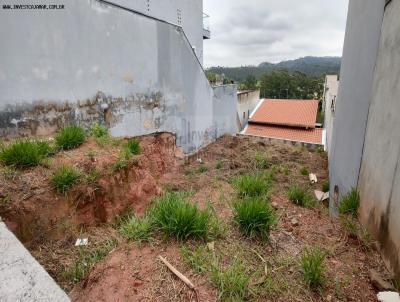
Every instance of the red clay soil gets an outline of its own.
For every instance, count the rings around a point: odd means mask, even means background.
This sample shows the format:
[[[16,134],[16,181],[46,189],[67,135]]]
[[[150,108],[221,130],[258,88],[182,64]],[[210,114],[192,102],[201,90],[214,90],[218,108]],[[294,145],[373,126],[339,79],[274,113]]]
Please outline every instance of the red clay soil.
[[[58,154],[50,168],[38,168],[25,172],[18,172],[14,179],[1,179],[1,193],[12,196],[6,207],[0,207],[0,214],[23,240],[26,231],[31,241],[44,231],[47,237],[28,245],[32,253],[65,290],[70,291],[71,301],[175,301],[197,301],[194,292],[172,274],[157,258],[160,254],[195,284],[199,291],[199,301],[218,301],[219,292],[211,281],[210,273],[197,274],[182,257],[180,249],[183,245],[190,248],[206,244],[202,242],[183,243],[157,236],[152,243],[129,243],[108,223],[128,207],[132,207],[137,214],[143,213],[153,197],[161,193],[162,189],[191,192],[190,200],[202,207],[209,203],[226,226],[225,237],[214,241],[214,254],[219,256],[221,266],[229,265],[236,257],[243,263],[250,278],[251,290],[248,301],[376,301],[376,292],[368,277],[369,269],[375,269],[385,277],[389,276],[377,251],[373,249],[367,251],[360,240],[352,239],[337,219],[330,218],[326,205],[309,209],[295,206],[287,199],[287,190],[292,183],[298,183],[311,191],[321,188],[321,184],[328,178],[326,154],[287,144],[260,141],[253,138],[225,136],[191,156],[184,162],[180,161],[181,155],[175,145],[174,137],[168,134],[140,137],[142,155],[134,158],[128,167],[116,173],[104,173],[95,187],[83,183],[64,196],[54,193],[48,180],[55,165],[65,161],[82,168],[92,164],[86,154],[92,149],[96,151],[95,166],[107,172],[121,150],[114,146],[98,147],[94,141],[88,141],[80,149]],[[231,205],[236,196],[230,180],[235,175],[254,172],[256,168],[254,160],[256,153],[261,154],[272,166],[266,170],[274,173],[275,179],[271,192],[271,201],[276,203],[279,220],[277,227],[272,230],[268,242],[246,239],[238,231],[232,220]],[[92,243],[111,238],[117,239],[118,245],[107,257],[94,266],[83,280],[74,286],[60,277],[60,273],[76,259],[76,250],[73,245],[77,232],[68,238],[61,222],[66,219],[75,226],[79,225],[94,226],[83,231]],[[306,246],[320,246],[327,252],[325,288],[318,292],[311,291],[304,282],[299,267],[299,257]],[[305,168],[318,175],[318,184],[310,184],[307,176],[303,176],[300,171]],[[297,218],[298,225],[293,225],[292,218]],[[265,266],[268,273],[263,275]]]
[[[155,195],[161,194],[161,187],[157,184],[157,180],[160,176],[176,167],[176,156],[179,152],[175,145],[175,137],[169,133],[139,137],[142,153],[133,157],[124,168],[118,171],[112,171],[112,166],[121,154],[121,146],[106,145],[100,148],[94,139],[89,139],[78,149],[59,153],[51,159],[47,167],[39,167],[24,171],[13,171],[0,174],[0,195],[7,197],[7,203],[0,208],[0,215],[11,230],[25,243],[37,240],[44,236],[49,238],[60,239],[66,234],[59,227],[63,225],[78,227],[96,226],[113,221],[114,218],[128,208],[134,209],[136,213],[142,213]],[[65,164],[76,167],[85,175],[95,168],[100,174],[99,179],[93,183],[88,183],[83,179],[64,195],[55,192],[51,185],[49,180],[54,169],[61,164]]]

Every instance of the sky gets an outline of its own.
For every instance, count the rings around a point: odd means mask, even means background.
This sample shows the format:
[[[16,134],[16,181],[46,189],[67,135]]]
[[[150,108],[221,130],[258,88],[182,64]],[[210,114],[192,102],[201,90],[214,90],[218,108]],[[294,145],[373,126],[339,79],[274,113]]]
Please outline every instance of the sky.
[[[348,0],[204,0],[204,12],[210,15],[211,39],[204,41],[204,63],[206,67],[215,66],[233,66],[256,65],[263,62],[276,63],[285,60],[308,56],[341,56],[342,52],[347,12]]]

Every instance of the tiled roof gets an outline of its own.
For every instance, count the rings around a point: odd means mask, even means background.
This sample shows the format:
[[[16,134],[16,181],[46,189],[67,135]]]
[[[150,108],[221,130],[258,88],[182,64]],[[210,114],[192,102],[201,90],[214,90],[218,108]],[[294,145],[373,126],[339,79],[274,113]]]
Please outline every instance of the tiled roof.
[[[258,108],[250,118],[249,122],[274,125],[283,125],[296,127],[315,128],[315,126],[318,108],[318,100],[290,100],[268,99],[264,99]]]
[[[243,134],[249,135],[279,139],[284,140],[301,142],[315,144],[322,144],[323,129],[317,128],[308,129],[283,126],[277,126],[254,124],[249,124]]]

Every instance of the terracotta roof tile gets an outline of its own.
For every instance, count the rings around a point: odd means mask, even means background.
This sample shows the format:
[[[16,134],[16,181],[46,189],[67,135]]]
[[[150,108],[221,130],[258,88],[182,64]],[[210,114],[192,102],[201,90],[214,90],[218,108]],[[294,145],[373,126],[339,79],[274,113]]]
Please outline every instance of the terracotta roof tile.
[[[283,125],[296,127],[315,128],[319,100],[292,100],[270,99],[264,99],[260,105],[250,118],[249,122],[274,125]]]
[[[308,143],[317,144],[322,144],[323,129],[318,128],[308,129],[280,126],[263,125],[255,124],[249,124],[244,133],[244,134],[249,135],[264,137],[293,141]]]

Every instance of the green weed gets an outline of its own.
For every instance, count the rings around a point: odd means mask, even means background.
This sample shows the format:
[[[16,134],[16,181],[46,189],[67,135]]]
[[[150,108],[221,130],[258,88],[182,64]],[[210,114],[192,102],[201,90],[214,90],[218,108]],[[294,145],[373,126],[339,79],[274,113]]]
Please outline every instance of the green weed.
[[[134,155],[136,155],[140,154],[141,150],[139,141],[135,139],[132,139],[128,141],[126,145],[127,151],[128,149],[130,153]]]
[[[57,192],[61,193],[65,193],[72,185],[76,183],[80,176],[80,174],[76,169],[63,165],[56,169],[51,179],[51,183],[53,187]]]
[[[315,205],[315,200],[307,190],[301,186],[297,185],[291,185],[288,191],[288,197],[290,201],[297,205],[298,205],[306,207],[311,207]]]
[[[301,269],[303,276],[304,281],[313,289],[317,289],[323,286],[325,279],[324,275],[325,271],[324,261],[326,256],[325,252],[318,247],[312,248],[307,248],[303,253],[301,257]]]
[[[353,188],[352,190],[341,199],[339,206],[339,213],[342,214],[350,214],[354,216],[357,216],[357,214],[360,202],[360,198],[359,194],[357,190]]]
[[[151,241],[153,236],[153,229],[154,229],[152,220],[149,216],[145,216],[142,218],[138,218],[133,215],[121,221],[119,230],[122,235],[130,240],[139,241],[139,242],[146,241]]]
[[[246,174],[238,176],[233,179],[233,185],[235,189],[240,196],[247,197],[251,197],[262,196],[267,194],[270,186],[269,180],[266,180],[265,176],[261,174]]]
[[[85,131],[82,127],[75,125],[70,125],[63,128],[56,134],[55,139],[56,144],[59,149],[66,150],[73,149],[79,147],[85,140],[86,134],[85,136]]]

